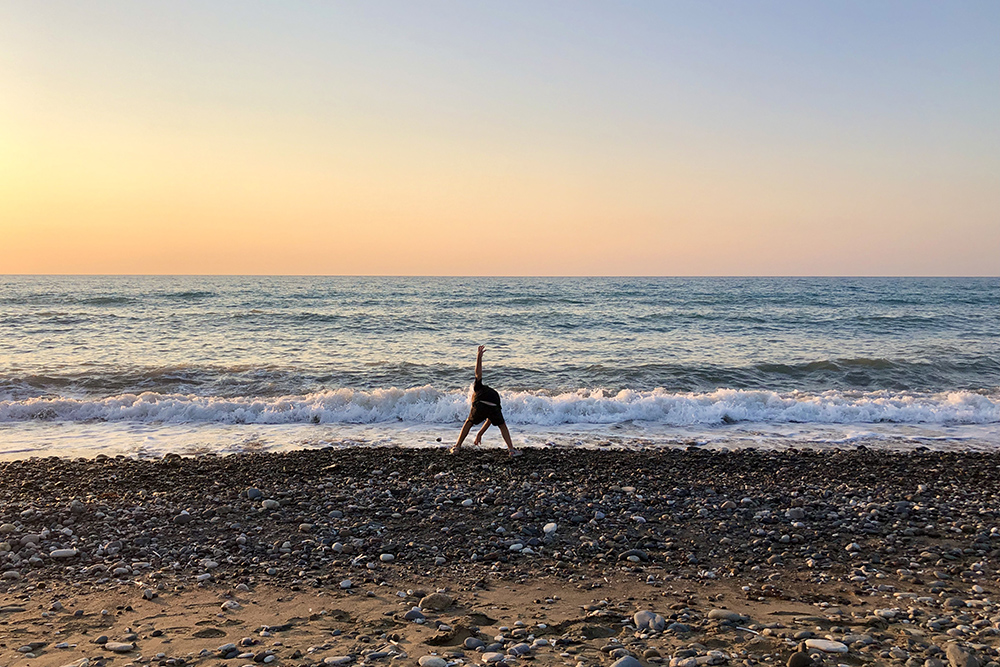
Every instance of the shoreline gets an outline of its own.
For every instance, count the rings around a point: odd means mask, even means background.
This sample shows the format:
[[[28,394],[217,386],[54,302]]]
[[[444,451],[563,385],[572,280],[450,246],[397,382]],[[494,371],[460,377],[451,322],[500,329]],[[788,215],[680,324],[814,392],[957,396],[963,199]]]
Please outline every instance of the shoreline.
[[[267,453],[289,453],[301,450],[383,448],[409,450],[446,448],[457,436],[461,424],[434,425],[413,423],[332,425],[298,424],[155,424],[124,422],[10,422],[0,424],[0,462],[50,457],[67,458],[125,457],[153,461],[168,455],[192,456]],[[637,453],[662,449],[685,449],[693,446],[709,451],[761,450],[766,451],[812,450],[826,452],[861,448],[891,452],[943,451],[961,453],[996,451],[1000,436],[1000,424],[936,426],[932,425],[866,424],[760,424],[743,422],[711,428],[677,427],[649,425],[608,425],[580,424],[555,427],[517,426],[513,436],[516,447],[534,451],[608,451]],[[488,434],[483,450],[504,448],[498,434]]]
[[[255,656],[280,664],[388,663],[409,664],[433,652],[453,663],[477,663],[527,642],[528,652],[506,661],[598,665],[630,653],[646,665],[783,664],[803,640],[831,637],[848,651],[822,654],[826,664],[898,664],[916,667],[959,651],[979,665],[996,664],[1000,639],[997,572],[1000,551],[1000,454],[944,451],[663,449],[636,451],[530,449],[513,462],[497,449],[468,449],[456,458],[436,449],[380,447],[134,460],[122,457],[79,460],[48,458],[0,463],[0,664],[64,665],[82,659],[109,664],[245,664]],[[420,623],[404,616],[438,588],[453,600],[441,611],[425,606]],[[220,661],[219,647],[250,638],[253,657]],[[635,613],[661,614],[663,624],[637,632]],[[103,634],[113,643],[136,644],[120,655],[93,641]],[[469,637],[485,642],[479,649],[464,647]]]

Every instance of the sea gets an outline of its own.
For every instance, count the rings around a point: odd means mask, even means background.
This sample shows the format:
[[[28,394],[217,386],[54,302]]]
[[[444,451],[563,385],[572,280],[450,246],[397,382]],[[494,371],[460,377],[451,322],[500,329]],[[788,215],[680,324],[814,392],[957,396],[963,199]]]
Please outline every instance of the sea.
[[[524,448],[841,448],[994,450],[1000,447],[1000,278],[620,278],[0,276],[0,458],[190,455],[337,447],[443,447],[452,445],[468,412],[477,345],[485,345],[483,380],[498,390],[515,445]],[[495,427],[484,436],[484,447],[503,447]]]

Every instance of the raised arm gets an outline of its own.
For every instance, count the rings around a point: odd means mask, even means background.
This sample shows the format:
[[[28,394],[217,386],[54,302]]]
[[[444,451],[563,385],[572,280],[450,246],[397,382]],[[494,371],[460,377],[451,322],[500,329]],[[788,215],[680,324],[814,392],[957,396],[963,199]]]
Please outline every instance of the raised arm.
[[[476,365],[475,374],[475,379],[482,380],[482,359],[485,348],[485,346],[481,345],[478,348]]]

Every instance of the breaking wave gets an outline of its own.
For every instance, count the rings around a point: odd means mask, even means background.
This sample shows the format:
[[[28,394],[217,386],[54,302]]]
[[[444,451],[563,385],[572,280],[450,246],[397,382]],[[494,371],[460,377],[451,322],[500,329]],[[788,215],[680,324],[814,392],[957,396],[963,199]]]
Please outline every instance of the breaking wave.
[[[672,393],[665,390],[608,392],[582,389],[554,395],[537,392],[504,392],[503,410],[511,423],[550,426],[573,424],[609,425],[630,422],[644,422],[668,426],[715,426],[740,422],[822,424],[1000,424],[1000,394],[963,391],[937,393],[828,391],[816,393],[723,389],[705,393]],[[0,401],[0,422],[45,421],[82,422],[90,421],[239,424],[363,424],[396,423],[443,424],[463,421],[468,411],[468,394],[463,391],[444,391],[429,385],[410,389],[395,388],[368,390],[341,389],[277,397],[226,397],[147,392],[134,394],[128,393],[100,399],[42,398]]]

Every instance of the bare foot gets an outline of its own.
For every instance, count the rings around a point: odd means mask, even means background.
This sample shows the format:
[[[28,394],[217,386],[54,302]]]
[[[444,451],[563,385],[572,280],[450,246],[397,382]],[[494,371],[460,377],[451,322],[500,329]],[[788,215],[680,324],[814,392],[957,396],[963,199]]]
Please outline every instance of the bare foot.
[[[456,454],[460,453],[461,448],[459,445],[455,445],[450,448],[449,452],[452,454]]]
[[[522,456],[523,453],[521,451],[516,449],[513,449],[508,452],[510,457],[513,458]]]

